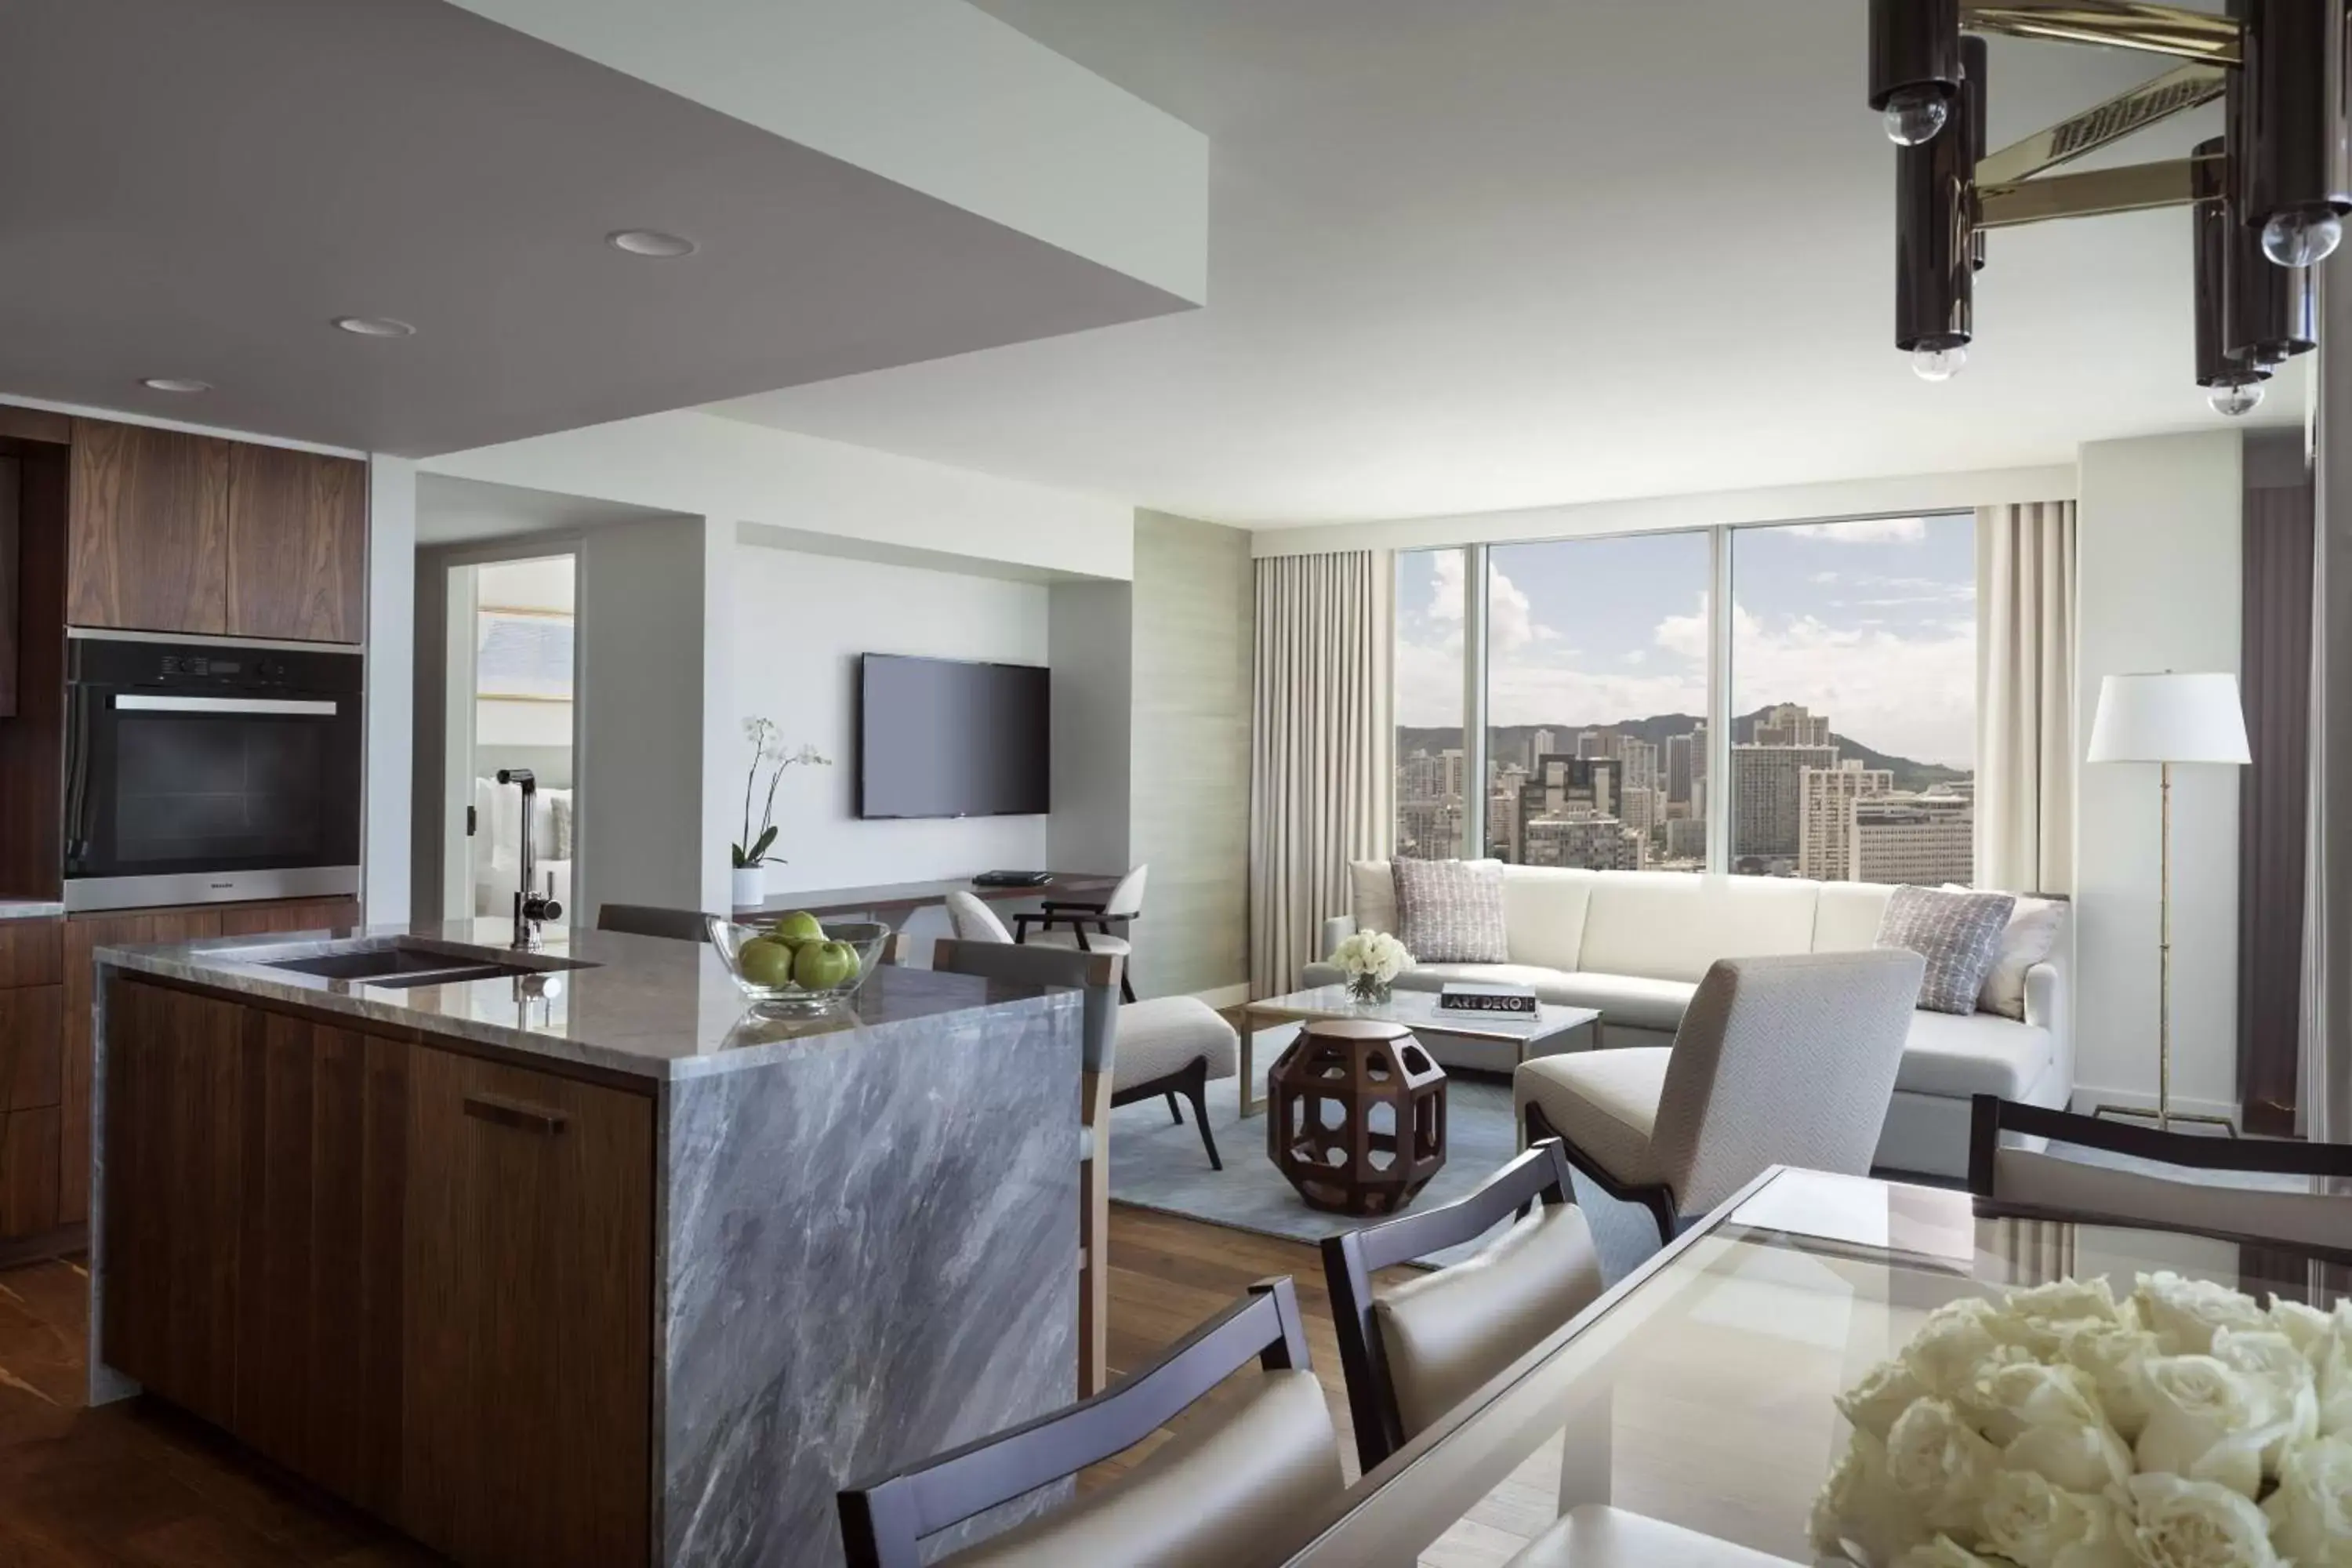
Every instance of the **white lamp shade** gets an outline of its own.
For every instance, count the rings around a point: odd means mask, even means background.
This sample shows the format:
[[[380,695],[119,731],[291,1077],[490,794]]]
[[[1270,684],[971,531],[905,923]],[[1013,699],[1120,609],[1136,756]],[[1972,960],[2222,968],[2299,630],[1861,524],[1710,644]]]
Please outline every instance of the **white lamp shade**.
[[[2226,673],[2169,673],[2112,675],[2104,678],[2087,753],[2088,762],[2250,763],[2251,758],[2235,677]]]

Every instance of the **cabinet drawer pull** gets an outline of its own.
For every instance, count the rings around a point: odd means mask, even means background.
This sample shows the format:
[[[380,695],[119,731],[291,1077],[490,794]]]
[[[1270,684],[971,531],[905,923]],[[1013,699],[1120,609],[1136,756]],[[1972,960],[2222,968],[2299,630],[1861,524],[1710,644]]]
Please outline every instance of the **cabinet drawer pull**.
[[[568,1115],[562,1111],[496,1096],[469,1094],[464,1098],[462,1108],[465,1115],[519,1131],[551,1136],[563,1131],[568,1123]]]

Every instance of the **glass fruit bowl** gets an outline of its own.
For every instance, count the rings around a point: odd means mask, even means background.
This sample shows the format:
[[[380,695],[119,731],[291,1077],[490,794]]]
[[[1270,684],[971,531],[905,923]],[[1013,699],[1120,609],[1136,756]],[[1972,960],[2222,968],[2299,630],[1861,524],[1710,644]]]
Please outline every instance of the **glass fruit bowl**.
[[[707,922],[711,944],[730,975],[761,1012],[782,1015],[819,1013],[841,1006],[859,989],[878,962],[892,933],[889,926],[877,922],[842,921],[824,926],[822,938],[778,936],[774,925],[743,925],[711,916]]]

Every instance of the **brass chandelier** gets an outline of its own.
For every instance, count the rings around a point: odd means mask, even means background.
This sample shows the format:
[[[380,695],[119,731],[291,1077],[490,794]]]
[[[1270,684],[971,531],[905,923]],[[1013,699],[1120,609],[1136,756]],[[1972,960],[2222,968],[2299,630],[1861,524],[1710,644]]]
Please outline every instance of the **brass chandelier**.
[[[1973,335],[1972,278],[1986,263],[1986,231],[2030,223],[2176,205],[2193,206],[2196,377],[2219,412],[2241,416],[2260,403],[2263,384],[2284,360],[2316,347],[2315,301],[2309,268],[2336,248],[2352,199],[2346,145],[2346,0],[2231,0],[2226,16],[2135,0],[1870,0],[1870,102],[1896,147],[1896,342],[1923,378],[1940,382],[1961,368]],[[2182,60],[2166,73],[2001,149],[1986,150],[1986,33],[2134,49]],[[2048,172],[2216,98],[2225,101],[2225,135],[2200,142],[2189,158],[2064,174]]]

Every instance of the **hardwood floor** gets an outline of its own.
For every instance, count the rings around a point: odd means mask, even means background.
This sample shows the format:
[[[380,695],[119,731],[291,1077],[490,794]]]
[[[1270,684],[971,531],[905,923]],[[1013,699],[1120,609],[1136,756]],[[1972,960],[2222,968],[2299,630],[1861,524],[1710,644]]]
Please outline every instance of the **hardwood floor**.
[[[145,1399],[93,1410],[84,1407],[88,1277],[79,1262],[52,1260],[0,1272],[0,1568],[131,1564],[359,1568],[439,1562],[431,1554],[230,1443],[196,1420]],[[1111,1222],[1110,1360],[1118,1373],[1140,1366],[1263,1277],[1287,1273],[1296,1279],[1316,1368],[1325,1386],[1351,1479],[1356,1468],[1327,1294],[1315,1248],[1114,1205]],[[1082,1488],[1099,1485],[1167,1439],[1164,1433],[1081,1478]]]

